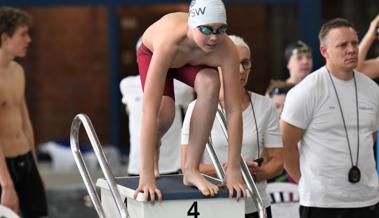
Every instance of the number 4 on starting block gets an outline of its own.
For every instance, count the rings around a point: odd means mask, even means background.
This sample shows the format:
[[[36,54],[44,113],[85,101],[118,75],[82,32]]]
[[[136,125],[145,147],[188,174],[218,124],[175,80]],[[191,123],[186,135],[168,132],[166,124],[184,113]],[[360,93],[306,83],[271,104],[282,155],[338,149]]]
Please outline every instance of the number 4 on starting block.
[[[128,177],[116,178],[118,189],[122,197],[125,201],[130,218],[239,218],[244,217],[245,211],[245,201],[241,199],[238,202],[235,198],[231,199],[228,198],[228,192],[226,188],[220,188],[219,193],[213,197],[205,197],[194,187],[188,187],[183,185],[183,175],[169,175],[167,176],[161,176],[157,181],[157,187],[161,190],[163,197],[162,203],[157,201],[153,204],[149,202],[144,202],[143,193],[138,194],[137,199],[133,199],[134,192],[138,185],[139,177]],[[101,190],[102,205],[107,218],[116,218],[120,217],[107,183],[104,179],[99,179],[96,184]],[[208,180],[215,184],[219,184],[218,180],[205,176]]]

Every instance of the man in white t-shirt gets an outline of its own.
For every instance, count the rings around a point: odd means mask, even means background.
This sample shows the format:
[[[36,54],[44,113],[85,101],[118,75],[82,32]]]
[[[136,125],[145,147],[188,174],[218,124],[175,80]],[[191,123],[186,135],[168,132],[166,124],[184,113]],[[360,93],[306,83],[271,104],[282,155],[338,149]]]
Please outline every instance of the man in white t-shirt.
[[[288,93],[281,118],[281,129],[285,153],[284,158],[285,168],[295,181],[299,182],[300,204],[300,217],[305,218],[323,217],[338,218],[370,218],[379,217],[379,194],[378,179],[375,167],[373,148],[376,132],[379,127],[379,88],[371,79],[355,70],[357,65],[358,47],[358,40],[357,33],[349,22],[344,19],[337,18],[326,23],[322,26],[319,34],[320,44],[320,51],[326,61],[326,65],[308,76]],[[299,141],[299,149],[296,149]]]
[[[185,109],[193,99],[193,89],[189,86],[179,81],[174,80],[175,94],[175,118],[170,128],[161,141],[159,165],[159,174],[168,174],[177,173],[180,168],[180,146],[182,119],[182,113],[181,108]],[[125,105],[127,113],[129,117],[130,145],[130,150],[128,168],[128,175],[140,175],[140,134],[142,114],[142,105],[143,93],[139,74],[138,76],[129,76],[123,79],[120,84],[120,88],[122,95],[122,101]]]

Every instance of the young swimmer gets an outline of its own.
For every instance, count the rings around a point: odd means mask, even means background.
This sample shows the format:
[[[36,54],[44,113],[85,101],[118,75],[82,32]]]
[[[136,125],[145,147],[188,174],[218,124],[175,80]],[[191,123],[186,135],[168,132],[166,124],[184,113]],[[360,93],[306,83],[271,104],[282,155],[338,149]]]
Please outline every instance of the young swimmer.
[[[220,84],[217,67],[223,72],[223,80],[229,140],[228,165],[225,180],[230,198],[235,191],[238,198],[245,194],[245,186],[240,171],[240,160],[242,133],[242,122],[241,109],[239,104],[240,88],[238,71],[239,65],[237,52],[233,43],[225,33],[227,28],[225,7],[221,0],[193,0],[190,5],[189,13],[169,13],[146,29],[142,37],[142,43],[138,51],[138,63],[141,80],[144,91],[141,137],[141,170],[139,184],[135,192],[134,198],[141,190],[144,194],[144,199],[154,201],[156,195],[161,201],[162,195],[156,184],[156,179],[159,175],[154,175],[154,165],[158,158],[156,158],[159,147],[159,140],[165,133],[170,126],[174,117],[175,110],[174,101],[173,79],[177,79],[193,87],[197,95],[197,99],[190,125],[190,133],[187,160],[183,168],[183,184],[190,186],[195,186],[206,196],[212,196],[218,192],[218,187],[205,179],[199,172],[199,166],[206,143],[211,130],[217,107]]]
[[[47,202],[43,182],[37,168],[36,159],[34,133],[25,98],[25,73],[23,67],[13,59],[25,57],[31,42],[29,32],[32,22],[30,15],[24,11],[16,8],[4,7],[0,7],[0,205],[7,207],[26,218],[47,217],[48,213]]]

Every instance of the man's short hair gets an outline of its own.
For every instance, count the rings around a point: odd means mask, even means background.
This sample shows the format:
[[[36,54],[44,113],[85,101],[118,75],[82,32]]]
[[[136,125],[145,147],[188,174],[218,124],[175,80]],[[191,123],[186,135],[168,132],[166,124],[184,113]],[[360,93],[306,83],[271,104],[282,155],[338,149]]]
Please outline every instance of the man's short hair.
[[[32,24],[32,20],[29,14],[22,10],[16,8],[6,7],[0,7],[0,36],[2,36],[5,32],[9,37],[13,36],[13,35],[18,27],[25,26],[30,27]],[[1,39],[0,41],[0,47],[1,45]]]
[[[354,29],[353,25],[346,19],[342,18],[335,18],[323,24],[320,30],[319,34],[319,38],[320,44],[325,44],[325,38],[328,33],[333,29],[337,28],[346,27]]]

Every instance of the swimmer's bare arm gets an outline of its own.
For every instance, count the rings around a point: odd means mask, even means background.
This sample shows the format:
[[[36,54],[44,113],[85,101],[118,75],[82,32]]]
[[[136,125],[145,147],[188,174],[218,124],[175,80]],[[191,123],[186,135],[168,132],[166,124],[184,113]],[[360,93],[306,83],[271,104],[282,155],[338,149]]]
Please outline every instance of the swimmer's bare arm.
[[[35,159],[36,160],[37,160],[36,157],[35,145],[34,136],[32,125],[30,120],[25,98],[24,98],[20,106],[21,107],[20,109],[23,122],[23,126],[22,127],[24,132],[26,136],[31,150]]]
[[[288,173],[294,180],[294,181],[298,183],[300,179],[301,176],[299,160],[299,152],[297,148],[297,145],[299,141],[300,141],[304,134],[305,130],[292,125],[282,120],[280,122],[280,126],[282,137],[284,152],[284,166]]]
[[[23,146],[27,146],[27,149],[31,151],[34,157],[35,158],[36,158],[35,147],[34,136],[31,122],[29,116],[28,109],[26,104],[25,95],[25,74],[22,66],[15,62],[14,61],[14,65],[15,72],[13,73],[17,74],[17,80],[13,81],[14,83],[18,82],[18,85],[13,87],[17,87],[16,93],[17,92],[18,93],[17,108],[19,112],[18,116],[20,116],[21,120],[21,125],[18,130],[22,132],[25,136],[27,141],[27,144]]]
[[[240,159],[242,139],[242,114],[240,104],[240,88],[238,58],[236,49],[233,43],[227,37],[221,56],[221,68],[223,75],[223,80],[225,107],[227,121],[228,137],[228,153],[227,168],[225,177],[225,181],[228,188],[230,197],[233,193],[233,189],[237,191],[237,199],[241,193],[246,196],[244,185],[240,171]]]
[[[1,199],[0,203],[16,212],[20,211],[19,210],[18,196],[15,190],[14,184],[12,180],[5,160],[5,156],[3,150],[3,146],[0,141],[0,183],[2,191],[1,195]]]
[[[135,197],[138,191],[143,191],[146,201],[149,193],[153,202],[155,195],[154,193],[157,193],[158,199],[161,199],[161,194],[155,183],[154,170],[154,157],[155,147],[158,141],[158,115],[167,73],[176,51],[174,41],[166,38],[165,41],[163,39],[155,38],[153,55],[150,64],[148,71],[144,89],[141,137],[141,175],[138,189],[136,190]]]
[[[357,70],[365,74],[371,78],[374,78],[379,77],[379,57],[372,59],[366,60],[366,57],[369,50],[373,42],[378,39],[378,35],[376,33],[376,28],[378,27],[379,23],[379,15],[376,16],[376,17],[370,24],[369,30],[367,31],[359,45],[358,62]]]

